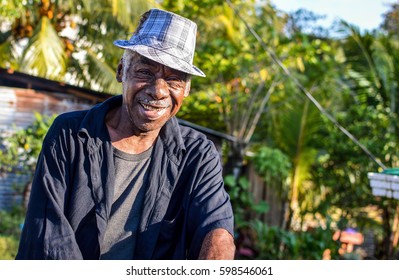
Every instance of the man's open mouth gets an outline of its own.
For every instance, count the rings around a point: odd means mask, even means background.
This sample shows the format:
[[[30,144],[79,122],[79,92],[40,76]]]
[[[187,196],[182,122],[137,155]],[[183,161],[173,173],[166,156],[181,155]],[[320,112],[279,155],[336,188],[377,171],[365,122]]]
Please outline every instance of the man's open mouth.
[[[147,110],[154,110],[158,112],[167,108],[168,107],[164,107],[154,106],[150,105],[141,103],[142,107]]]
[[[155,111],[159,112],[168,108],[171,105],[166,101],[158,100],[154,100],[142,99],[144,100],[140,100],[139,102],[144,109],[147,110]]]

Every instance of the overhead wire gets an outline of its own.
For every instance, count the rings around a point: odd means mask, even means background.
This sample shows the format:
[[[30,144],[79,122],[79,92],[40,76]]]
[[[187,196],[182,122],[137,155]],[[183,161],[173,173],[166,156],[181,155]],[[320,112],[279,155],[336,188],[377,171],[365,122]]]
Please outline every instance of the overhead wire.
[[[255,38],[260,44],[263,49],[271,58],[295,84],[316,107],[321,113],[325,116],[342,132],[359,147],[380,167],[384,170],[388,168],[375,156],[353,135],[346,129],[329,113],[324,109],[321,105],[304,86],[300,83],[296,77],[292,75],[288,68],[284,66],[281,60],[277,56],[271,49],[267,47],[266,43],[260,37],[256,32],[240,14],[238,10],[234,6],[230,0],[226,0],[227,4],[232,8],[234,12],[238,17],[244,24],[248,30]]]

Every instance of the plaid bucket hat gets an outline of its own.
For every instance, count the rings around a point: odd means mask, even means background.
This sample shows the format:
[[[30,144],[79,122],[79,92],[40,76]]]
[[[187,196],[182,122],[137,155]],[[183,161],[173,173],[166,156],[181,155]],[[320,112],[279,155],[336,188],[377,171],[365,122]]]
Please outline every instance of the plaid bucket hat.
[[[200,69],[193,65],[193,61],[195,49],[197,25],[188,19],[173,13],[157,9],[152,9],[147,12],[148,16],[144,20],[130,39],[131,40],[118,40],[114,41],[114,45],[123,49],[128,49],[134,51],[147,58],[176,70],[193,75],[205,77],[205,75]]]

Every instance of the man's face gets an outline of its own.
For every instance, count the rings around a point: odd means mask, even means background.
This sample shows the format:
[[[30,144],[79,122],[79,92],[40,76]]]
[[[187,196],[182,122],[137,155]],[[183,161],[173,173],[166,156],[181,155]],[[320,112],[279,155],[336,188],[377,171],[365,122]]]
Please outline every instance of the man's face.
[[[165,123],[178,112],[182,104],[184,98],[189,94],[190,82],[186,74],[155,62],[139,55],[133,55],[131,61],[124,61],[124,65],[122,82],[123,86],[123,100],[124,108],[127,112],[134,129],[137,129],[142,132],[147,132],[160,130]]]

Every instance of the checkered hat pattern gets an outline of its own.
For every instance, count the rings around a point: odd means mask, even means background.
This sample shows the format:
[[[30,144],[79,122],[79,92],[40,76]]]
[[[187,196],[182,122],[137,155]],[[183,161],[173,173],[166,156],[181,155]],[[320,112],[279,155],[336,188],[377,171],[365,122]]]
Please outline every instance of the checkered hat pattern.
[[[205,77],[205,75],[200,69],[193,65],[193,61],[195,49],[197,27],[195,23],[183,17],[173,13],[157,9],[151,9],[148,17],[137,32],[128,40],[118,40],[114,41],[114,45],[124,49],[129,49],[137,52],[141,55],[166,66],[193,75]]]

